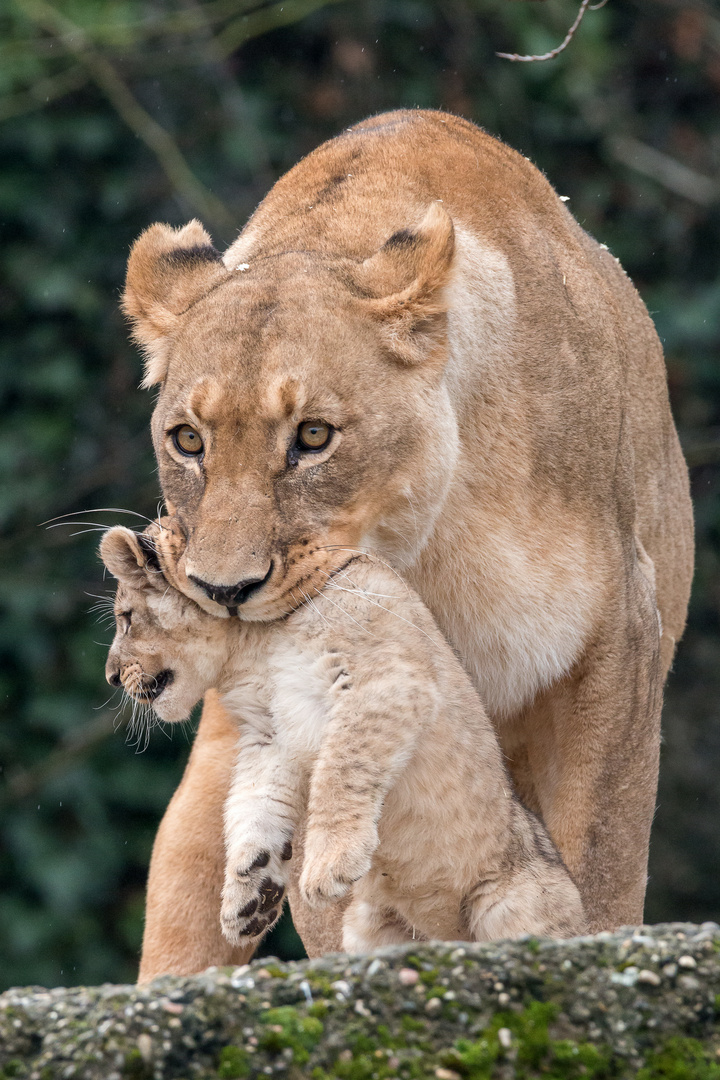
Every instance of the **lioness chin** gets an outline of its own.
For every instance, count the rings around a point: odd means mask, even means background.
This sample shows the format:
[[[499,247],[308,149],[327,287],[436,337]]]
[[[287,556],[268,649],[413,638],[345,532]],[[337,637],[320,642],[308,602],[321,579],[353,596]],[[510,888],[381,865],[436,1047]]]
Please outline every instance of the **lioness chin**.
[[[489,712],[521,798],[541,817],[579,886],[592,930],[641,921],[657,776],[662,685],[685,620],[692,568],[692,522],[686,471],[669,410],[662,350],[644,306],[615,258],[584,233],[542,175],[524,158],[458,117],[418,110],[368,119],[315,151],[277,182],[229,251],[220,257],[197,221],[179,230],[155,224],[136,243],[129,262],[124,305],[147,357],[145,384],[160,386],[152,427],[164,494],[188,538],[177,569],[193,599],[222,616],[274,620],[315,592],[349,551],[365,550],[383,558],[413,585],[462,659]],[[233,726],[210,694],[188,769],[161,827],[151,865],[141,978],[241,959],[216,934],[223,870],[221,810],[229,784]],[[297,900],[292,912],[310,954],[339,946],[339,925],[317,917]]]
[[[469,679],[417,595],[387,567],[363,555],[349,556],[316,597],[297,607],[287,619],[261,623],[216,619],[169,585],[149,547],[161,535],[162,524],[139,536],[125,528],[110,529],[101,542],[102,560],[119,581],[115,604],[116,632],[107,661],[107,678],[168,721],[182,720],[213,685],[238,729],[239,754],[225,808],[226,866],[220,917],[225,938],[234,945],[258,941],[279,918],[286,890],[316,909],[350,896],[343,918],[342,945],[350,953],[415,939],[486,940],[532,935],[572,936],[586,929],[579,893],[543,826],[515,797],[492,726]],[[303,862],[293,858],[293,842],[301,822],[306,821]]]

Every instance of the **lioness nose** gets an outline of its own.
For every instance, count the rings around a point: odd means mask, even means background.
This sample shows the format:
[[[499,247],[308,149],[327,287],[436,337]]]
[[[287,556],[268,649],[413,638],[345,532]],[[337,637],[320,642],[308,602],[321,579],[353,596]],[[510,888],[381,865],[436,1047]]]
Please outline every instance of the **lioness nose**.
[[[236,607],[242,604],[268,580],[272,571],[272,562],[265,577],[246,579],[232,586],[226,586],[210,584],[192,575],[188,575],[189,579],[202,589],[212,601],[229,608]]]

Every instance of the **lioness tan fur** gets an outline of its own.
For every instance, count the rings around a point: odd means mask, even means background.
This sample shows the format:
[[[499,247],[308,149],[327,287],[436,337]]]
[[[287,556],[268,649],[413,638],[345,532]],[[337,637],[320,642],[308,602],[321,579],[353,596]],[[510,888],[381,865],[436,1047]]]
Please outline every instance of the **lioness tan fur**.
[[[284,612],[299,588],[311,595],[350,549],[366,550],[387,560],[415,588],[457,651],[492,718],[519,795],[543,820],[577,883],[593,930],[641,921],[657,776],[662,685],[684,625],[692,568],[692,524],[687,475],[670,413],[661,347],[645,307],[614,257],[584,233],[542,175],[523,157],[458,117],[423,111],[393,113],[365,121],[315,150],[278,182],[222,258],[197,222],[178,230],[155,224],[136,243],[129,262],[124,305],[147,357],[146,384],[160,387],[152,427],[163,492],[189,538],[181,569],[202,583],[189,591],[200,604],[239,596],[239,618],[268,621]],[[210,694],[185,777],[160,828],[151,866],[141,979],[242,959],[209,928],[217,926],[223,870],[220,813],[230,781],[234,726]],[[339,928],[297,902],[292,913],[311,955],[339,946]],[[303,450],[298,441],[305,422],[323,423],[332,436],[319,452]],[[174,440],[184,424],[204,450],[193,458],[180,453]]]
[[[543,826],[515,797],[492,726],[469,679],[417,595],[391,569],[363,555],[350,556],[319,593],[281,620],[257,623],[215,618],[168,584],[133,531],[118,527],[105,534],[100,548],[104,563],[119,580],[115,603],[117,631],[107,661],[107,680],[151,707],[162,720],[183,720],[208,689],[216,687],[227,712],[238,723],[240,751],[225,808],[226,867],[220,915],[223,933],[232,945],[259,940],[279,916],[286,890],[301,871],[291,843],[308,812],[299,895],[314,909],[353,893],[343,919],[342,948],[354,953],[414,939],[489,940],[530,934],[568,937],[586,928],[579,893]]]

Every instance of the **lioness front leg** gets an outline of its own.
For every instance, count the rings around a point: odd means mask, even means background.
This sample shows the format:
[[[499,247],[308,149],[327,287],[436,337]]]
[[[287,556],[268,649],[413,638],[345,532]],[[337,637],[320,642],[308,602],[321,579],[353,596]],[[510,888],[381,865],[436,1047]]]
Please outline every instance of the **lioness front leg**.
[[[262,937],[279,918],[289,878],[289,865],[293,855],[292,840],[301,810],[301,773],[284,745],[276,738],[269,740],[247,726],[241,735],[242,750],[236,764],[225,810],[226,868],[222,894],[221,921],[224,937],[233,944]]]
[[[615,612],[569,677],[547,691],[522,718],[526,752],[533,772],[533,793],[526,793],[543,819],[579,889],[592,933],[642,921],[645,894],[650,830],[655,804],[659,757],[662,678],[658,620],[652,590],[637,573],[627,586],[622,609]],[[509,747],[509,765],[513,766],[513,749]]]
[[[237,965],[249,961],[257,941],[245,941],[242,947],[232,946],[222,934],[219,917],[225,860],[222,832],[223,807],[230,784],[238,737],[237,726],[221,706],[215,691],[206,696],[201,722],[184,776],[168,808],[155,841],[149,873],[143,947],[138,982],[144,983],[164,974],[186,975],[201,971],[212,965]]]
[[[335,683],[332,690],[333,704],[327,731],[311,778],[304,862],[299,884],[301,895],[310,906],[321,906],[344,896],[353,884],[369,871],[378,840],[377,826],[385,796],[410,756],[419,731],[436,706],[430,688],[424,688],[420,674],[397,663],[385,664],[379,655],[373,663],[364,664],[362,676],[356,671]],[[390,677],[377,674],[385,668],[393,673]]]

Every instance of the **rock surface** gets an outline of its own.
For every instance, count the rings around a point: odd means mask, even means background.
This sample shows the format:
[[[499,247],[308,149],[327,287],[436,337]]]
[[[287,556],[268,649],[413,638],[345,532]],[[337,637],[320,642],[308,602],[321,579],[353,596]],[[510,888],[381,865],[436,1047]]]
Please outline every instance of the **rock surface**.
[[[145,987],[107,985],[93,988],[14,989],[0,995],[0,1076],[45,1080],[214,1080],[274,1075],[295,1078],[370,1080],[397,1077],[433,1080],[591,1077],[690,1080],[720,1080],[720,926],[708,923],[701,926],[673,924],[559,942],[532,940],[488,945],[420,943],[383,950],[370,957],[329,956],[310,962],[283,964],[265,959],[237,969],[213,969],[191,978],[162,978]]]

